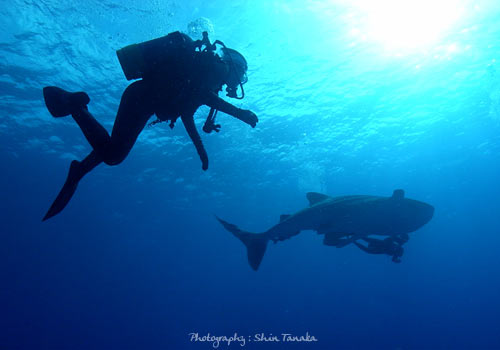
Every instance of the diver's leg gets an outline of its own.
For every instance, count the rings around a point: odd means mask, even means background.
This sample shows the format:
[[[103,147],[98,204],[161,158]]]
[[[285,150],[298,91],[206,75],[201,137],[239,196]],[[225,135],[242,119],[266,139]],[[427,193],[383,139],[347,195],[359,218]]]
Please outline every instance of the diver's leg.
[[[363,245],[355,241],[351,243],[355,244],[359,249],[360,249],[367,253],[372,254],[373,254],[373,252]]]
[[[110,137],[108,133],[104,127],[98,122],[88,110],[86,106],[85,106],[74,112],[71,115],[82,131],[85,137],[91,146],[97,153],[102,154],[110,142]]]
[[[332,233],[328,233],[324,235],[324,237],[323,244],[329,246],[335,246],[339,243],[340,243],[342,239],[340,238],[338,234]]]
[[[381,240],[373,238],[368,237],[365,237],[361,238],[361,239],[370,244],[375,244],[381,242]]]
[[[113,140],[105,129],[93,116],[88,110],[86,104],[89,102],[83,97],[88,96],[84,93],[71,93],[55,87],[48,87],[44,88],[44,95],[47,107],[53,116],[57,117],[67,115],[64,113],[70,113],[82,131],[85,137],[91,146],[102,158],[107,164],[112,165],[120,163],[130,151],[134,144],[138,136],[153,113],[150,90],[147,84],[142,81],[136,81],[128,86],[122,95],[119,109],[115,121],[113,129]]]
[[[123,94],[114,124],[109,144],[107,146],[102,155],[104,162],[109,165],[116,165],[122,162],[126,157],[134,145],[139,135],[144,128],[148,120],[155,113],[151,99],[150,89],[147,84],[142,81],[137,81],[127,87]]]
[[[102,158],[93,150],[83,161],[72,160],[67,178],[62,188],[46,214],[42,220],[42,222],[56,215],[62,211],[68,203],[76,190],[78,184],[82,177],[93,169],[102,162]]]
[[[111,138],[107,132],[93,117],[86,108],[82,108],[72,114],[94,150],[81,162],[75,160],[71,164],[67,179],[56,199],[43,219],[46,220],[62,211],[72,197],[81,178],[102,162],[111,165],[119,164],[127,156],[151,115],[154,113],[147,85],[140,80],[128,86],[123,94],[113,129]]]
[[[348,238],[343,239],[339,239],[339,242],[336,246],[337,248],[341,248],[350,244],[359,239],[364,239],[364,236],[362,235],[353,234]]]
[[[145,126],[150,117],[154,112],[152,107],[151,98],[147,84],[142,81],[136,81],[128,86],[123,93],[115,120],[111,137],[98,121],[84,108],[72,115],[96,153],[100,155],[103,161],[108,165],[116,165],[122,162],[126,157],[132,148],[136,141],[138,136]]]

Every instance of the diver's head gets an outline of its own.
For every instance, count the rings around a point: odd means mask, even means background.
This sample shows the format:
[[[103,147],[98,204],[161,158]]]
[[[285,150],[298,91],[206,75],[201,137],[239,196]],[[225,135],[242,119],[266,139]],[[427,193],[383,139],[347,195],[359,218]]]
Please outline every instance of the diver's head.
[[[243,56],[238,51],[224,47],[222,50],[222,61],[226,64],[229,69],[225,82],[227,86],[226,91],[228,97],[237,98],[244,98],[244,92],[242,86],[244,84],[247,82],[247,77],[246,73],[248,68],[247,62]],[[240,85],[242,89],[242,97],[237,97],[237,89]]]

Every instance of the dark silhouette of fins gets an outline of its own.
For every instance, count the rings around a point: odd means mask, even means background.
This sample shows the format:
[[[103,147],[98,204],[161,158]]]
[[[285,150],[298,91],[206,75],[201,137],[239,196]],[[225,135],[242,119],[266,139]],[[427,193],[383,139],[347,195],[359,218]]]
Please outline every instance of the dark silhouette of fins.
[[[78,183],[81,178],[80,174],[78,172],[78,166],[81,163],[75,160],[71,162],[71,163],[67,178],[61,190],[42,220],[42,222],[56,215],[62,211],[66,206],[72,197],[77,187]]]
[[[265,233],[261,234],[257,234],[243,231],[236,226],[216,217],[219,222],[230,232],[244,243],[247,249],[248,261],[253,270],[257,271],[264,256],[267,247],[268,239]]]
[[[90,102],[90,98],[88,96],[85,92],[80,92],[72,93],[57,87],[52,86],[48,86],[43,88],[43,94],[46,106],[52,116],[57,118],[66,116],[71,114],[73,111],[85,106]]]

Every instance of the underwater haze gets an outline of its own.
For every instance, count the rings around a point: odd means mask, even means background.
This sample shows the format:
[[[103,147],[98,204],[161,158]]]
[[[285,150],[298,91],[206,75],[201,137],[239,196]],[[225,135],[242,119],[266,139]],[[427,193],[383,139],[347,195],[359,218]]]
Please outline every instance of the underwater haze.
[[[0,349],[174,349],[347,349],[500,349],[500,185],[500,3],[496,0],[399,0],[275,0],[234,1],[88,0],[78,2],[50,0],[0,0]],[[90,94],[89,110],[110,131],[123,89],[128,85],[114,52],[127,45],[160,37],[178,29],[200,39],[202,30],[245,55],[249,68],[244,100],[227,100],[258,115],[259,121],[255,129],[219,112],[220,133],[202,134],[211,164],[206,173],[180,121],[172,131],[165,122],[145,129],[128,158],[117,167],[101,165],[84,178],[66,210],[46,222],[40,221],[65,181],[70,161],[83,158],[92,150],[72,118],[52,119],[43,102],[42,87],[52,85]],[[217,222],[216,215],[250,232],[262,232],[278,222],[281,214],[291,214],[307,206],[306,193],[312,191],[334,196],[347,195],[390,196],[395,189],[404,189],[407,197],[431,204],[436,209],[432,221],[410,235],[401,264],[394,264],[388,256],[366,254],[352,244],[341,249],[322,245],[322,236],[307,230],[289,240],[269,246],[258,272],[249,267],[244,245]],[[232,336],[236,333],[246,341],[214,343],[200,340],[202,336]],[[316,342],[282,341],[282,334],[315,336]],[[194,116],[200,131],[209,109],[205,105]],[[249,341],[260,335],[281,341]]]

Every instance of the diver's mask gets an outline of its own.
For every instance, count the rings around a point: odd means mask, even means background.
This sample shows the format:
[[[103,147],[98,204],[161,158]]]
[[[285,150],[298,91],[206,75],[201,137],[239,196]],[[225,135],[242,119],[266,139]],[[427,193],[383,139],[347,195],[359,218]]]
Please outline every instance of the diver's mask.
[[[246,72],[248,68],[247,63],[244,57],[238,51],[224,47],[222,49],[222,59],[227,65],[229,69],[228,75],[226,79],[226,88],[227,96],[231,98],[242,99],[244,98],[244,91],[243,86],[248,80]],[[240,87],[242,93],[239,97],[237,93],[238,86]]]
[[[200,51],[213,53],[217,48],[217,44],[222,46],[221,53],[221,59],[228,69],[224,83],[226,87],[227,96],[232,98],[243,99],[245,94],[244,93],[243,85],[248,81],[246,73],[248,68],[245,58],[238,52],[236,50],[227,48],[222,41],[217,40],[213,43],[211,43],[208,37],[208,33],[206,31],[202,33],[203,37],[202,39],[195,42],[195,47]],[[210,133],[213,131],[219,132],[221,127],[219,124],[215,124],[215,119],[218,111],[212,107],[203,127],[203,131]],[[241,96],[238,96],[237,92],[238,86],[240,87],[242,92]]]

